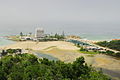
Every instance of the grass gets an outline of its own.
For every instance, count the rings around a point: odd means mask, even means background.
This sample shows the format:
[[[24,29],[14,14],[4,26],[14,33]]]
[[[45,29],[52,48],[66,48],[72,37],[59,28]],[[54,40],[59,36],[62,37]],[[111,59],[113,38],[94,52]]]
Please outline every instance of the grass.
[[[92,54],[90,54],[86,56],[90,57],[94,57],[94,55]]]
[[[80,53],[91,54],[98,54],[98,52],[88,51],[79,51]]]
[[[55,48],[57,46],[50,46],[50,47],[43,49],[45,50],[52,49],[50,48]]]
[[[20,37],[19,39],[20,36],[9,36],[10,40],[15,41],[20,41]]]

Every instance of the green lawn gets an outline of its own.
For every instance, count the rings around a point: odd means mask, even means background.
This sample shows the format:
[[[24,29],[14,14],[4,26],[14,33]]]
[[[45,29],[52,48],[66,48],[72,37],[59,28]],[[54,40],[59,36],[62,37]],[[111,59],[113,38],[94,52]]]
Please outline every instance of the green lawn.
[[[91,54],[98,54],[98,52],[88,51],[79,51],[80,53]]]

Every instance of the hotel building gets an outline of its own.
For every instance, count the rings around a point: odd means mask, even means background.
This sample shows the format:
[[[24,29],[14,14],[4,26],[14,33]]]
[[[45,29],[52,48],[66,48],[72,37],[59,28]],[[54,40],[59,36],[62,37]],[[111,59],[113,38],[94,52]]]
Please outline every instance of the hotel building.
[[[41,28],[37,28],[35,31],[35,38],[39,39],[44,37],[45,35],[44,34],[44,30]]]

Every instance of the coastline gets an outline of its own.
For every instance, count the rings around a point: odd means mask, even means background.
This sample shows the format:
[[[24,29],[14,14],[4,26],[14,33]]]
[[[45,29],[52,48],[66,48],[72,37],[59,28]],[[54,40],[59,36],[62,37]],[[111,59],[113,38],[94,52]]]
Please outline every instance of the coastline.
[[[21,42],[16,42],[16,43],[3,46],[0,46],[0,49],[8,49],[10,48],[15,49],[19,48],[22,49],[26,49],[24,50],[29,49],[34,51],[38,51],[38,54],[43,53],[41,54],[48,55],[53,56],[53,57],[65,62],[71,62],[75,61],[75,59],[81,56],[83,56],[85,59],[86,63],[88,63],[88,64],[93,66],[93,67],[106,69],[111,71],[116,72],[119,74],[118,72],[120,71],[120,67],[119,69],[120,64],[119,60],[117,60],[112,57],[106,55],[96,54],[93,56],[88,56],[91,54],[86,54],[78,52],[79,48],[74,45],[73,43],[62,41],[54,41],[40,42],[28,41],[25,41]],[[113,63],[115,64],[112,64]]]
[[[3,36],[1,37],[0,38],[0,47],[3,46],[12,45],[10,44],[15,44],[17,42],[15,41],[9,40],[7,37]]]

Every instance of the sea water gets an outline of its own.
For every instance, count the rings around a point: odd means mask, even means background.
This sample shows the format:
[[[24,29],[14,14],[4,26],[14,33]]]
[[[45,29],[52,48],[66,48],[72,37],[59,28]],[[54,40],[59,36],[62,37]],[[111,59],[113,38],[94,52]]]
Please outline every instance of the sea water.
[[[32,32],[33,35],[35,33],[35,29],[41,27],[44,29],[45,34],[53,34],[57,33],[62,34],[63,30],[66,36],[67,35],[75,35],[79,36],[84,39],[93,40],[105,40],[120,39],[120,24],[114,24],[110,23],[102,24],[104,23],[99,24],[95,23],[94,24],[82,23],[66,22],[55,22],[47,23],[49,22],[45,22],[43,23],[39,23],[39,25],[32,24],[32,23],[27,24],[15,25],[7,25],[0,27],[0,45],[4,45],[13,43],[12,41],[6,40],[7,39],[2,37],[4,36],[15,35],[19,35],[21,31],[22,32],[24,33],[22,34],[29,34],[29,32]]]
[[[14,41],[8,40],[6,40],[8,39],[4,37],[0,37],[0,46],[10,45],[11,44],[16,43]]]

